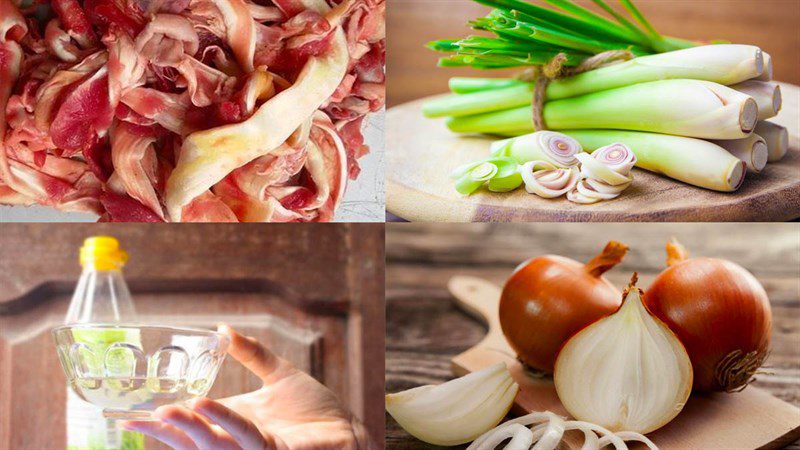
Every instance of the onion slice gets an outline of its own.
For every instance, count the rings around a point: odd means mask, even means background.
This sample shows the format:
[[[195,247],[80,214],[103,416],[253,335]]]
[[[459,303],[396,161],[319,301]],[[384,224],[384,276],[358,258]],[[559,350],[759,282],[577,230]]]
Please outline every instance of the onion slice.
[[[608,445],[613,445],[616,450],[628,450],[625,441],[634,441],[644,443],[650,450],[658,450],[657,446],[649,439],[640,433],[625,431],[614,433],[604,427],[583,421],[569,420],[548,411],[532,413],[506,422],[483,434],[470,445],[466,450],[492,450],[506,440],[511,439],[503,448],[507,450],[554,450],[558,448],[566,432],[577,430],[584,434],[584,441],[581,450],[598,450]]]
[[[420,440],[433,444],[450,446],[470,442],[498,424],[509,411],[519,387],[513,380],[505,364],[499,363],[484,369],[436,386],[424,386],[386,396],[386,410],[405,430]],[[520,437],[517,442],[525,440]]]

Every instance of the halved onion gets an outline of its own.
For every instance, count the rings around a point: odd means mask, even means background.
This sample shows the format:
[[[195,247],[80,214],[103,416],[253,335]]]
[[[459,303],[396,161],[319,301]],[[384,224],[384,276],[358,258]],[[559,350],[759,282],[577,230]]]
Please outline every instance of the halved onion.
[[[628,431],[647,433],[660,428],[671,420],[681,411],[691,392],[693,374],[691,362],[684,346],[665,324],[650,313],[641,300],[642,293],[635,285],[635,275],[623,296],[623,302],[618,311],[588,326],[570,339],[561,350],[555,364],[554,381],[559,398],[567,411],[577,419],[595,423],[613,431]]]

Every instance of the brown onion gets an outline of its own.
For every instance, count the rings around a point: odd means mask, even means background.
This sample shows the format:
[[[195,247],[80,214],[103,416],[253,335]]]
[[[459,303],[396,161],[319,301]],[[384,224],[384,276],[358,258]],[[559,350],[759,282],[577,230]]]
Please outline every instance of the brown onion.
[[[653,314],[668,325],[684,345],[690,357],[694,371],[694,389],[700,391],[719,391],[734,392],[744,389],[767,357],[769,347],[772,321],[769,301],[763,287],[752,274],[737,264],[726,260],[703,257],[688,259],[688,253],[676,240],[667,244],[668,266],[654,281],[644,296],[644,303]]]
[[[534,258],[520,265],[505,283],[499,305],[499,318],[504,335],[522,362],[532,367],[552,374],[558,352],[562,345],[577,332],[602,317],[616,311],[621,303],[621,292],[601,275],[622,261],[628,247],[618,242],[610,241],[602,252],[585,265],[571,259],[555,255],[547,255]]]

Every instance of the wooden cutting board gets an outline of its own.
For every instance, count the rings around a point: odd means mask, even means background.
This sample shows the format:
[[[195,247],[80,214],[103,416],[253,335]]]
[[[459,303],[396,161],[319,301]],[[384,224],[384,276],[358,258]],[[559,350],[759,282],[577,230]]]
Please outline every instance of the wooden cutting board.
[[[428,119],[422,116],[421,107],[429,98],[418,100],[391,108],[387,113],[386,175],[387,183],[387,211],[406,220],[460,222],[485,221],[782,221],[800,218],[800,87],[782,83],[783,111],[772,120],[790,129],[790,151],[782,161],[769,164],[760,175],[747,174],[743,185],[736,193],[721,193],[695,187],[639,169],[634,170],[635,182],[620,198],[591,205],[578,205],[563,199],[543,199],[519,189],[510,193],[495,193],[481,190],[469,196],[462,196],[455,191],[449,175],[453,169],[465,163],[487,157],[491,137],[457,135],[447,130],[443,119]]]
[[[751,386],[739,393],[729,394],[693,395],[681,413],[666,426],[648,435],[660,449],[767,449],[780,448],[800,438],[800,409],[775,397],[763,390]],[[483,279],[457,275],[449,281],[448,288],[455,298],[455,302],[467,312],[487,324],[489,329],[485,338],[475,346],[453,358],[452,367],[455,374],[461,376],[500,362],[506,363],[520,387],[520,391],[515,400],[515,412],[522,414],[532,411],[549,410],[559,414],[568,415],[558,399],[551,377],[534,377],[523,369],[502,334],[498,316],[498,304],[501,292],[499,287]],[[578,433],[566,434],[566,448],[579,449],[582,443],[582,436]]]

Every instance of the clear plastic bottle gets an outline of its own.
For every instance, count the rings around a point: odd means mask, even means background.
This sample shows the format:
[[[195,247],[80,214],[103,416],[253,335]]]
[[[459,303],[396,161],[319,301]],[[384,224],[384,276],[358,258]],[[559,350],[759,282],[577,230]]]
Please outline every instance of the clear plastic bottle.
[[[111,237],[100,236],[86,239],[80,251],[80,262],[83,268],[81,276],[73,295],[64,323],[68,324],[83,323],[103,323],[136,322],[137,318],[131,295],[122,273],[122,269],[127,260],[127,253],[121,249],[118,241]],[[83,401],[68,386],[67,393],[67,450],[144,450],[144,440],[141,434],[118,429],[114,420],[105,418],[102,409]],[[78,338],[88,345],[106,346],[119,339],[130,340],[131,336],[120,336],[118,332],[88,332]]]

